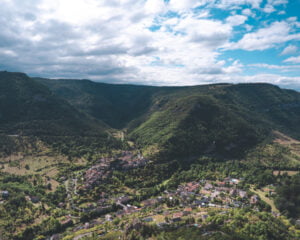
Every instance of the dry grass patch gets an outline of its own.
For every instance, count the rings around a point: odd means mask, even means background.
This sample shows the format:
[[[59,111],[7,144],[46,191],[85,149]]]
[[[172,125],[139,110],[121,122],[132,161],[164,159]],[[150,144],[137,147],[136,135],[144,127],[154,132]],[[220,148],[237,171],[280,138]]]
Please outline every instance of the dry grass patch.
[[[300,172],[298,171],[273,171],[273,175],[277,176],[280,175],[287,174],[288,176],[292,176],[297,174]]]

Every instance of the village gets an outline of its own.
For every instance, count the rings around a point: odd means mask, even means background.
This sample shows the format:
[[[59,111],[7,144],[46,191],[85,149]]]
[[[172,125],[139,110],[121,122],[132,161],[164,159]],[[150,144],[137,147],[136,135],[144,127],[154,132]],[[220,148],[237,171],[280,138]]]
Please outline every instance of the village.
[[[111,171],[115,170],[128,171],[128,170],[145,166],[149,161],[143,157],[140,153],[135,153],[131,151],[123,151],[120,153],[113,157],[109,158],[102,158],[98,160],[96,164],[89,168],[84,174],[84,185],[80,189],[85,190],[92,188],[96,184],[101,182],[106,179],[110,176]]]
[[[258,213],[264,211],[270,212],[274,217],[279,218],[281,213],[274,207],[273,199],[276,195],[275,186],[271,184],[260,188],[246,183],[243,178],[238,178],[229,176],[222,178],[206,179],[184,182],[178,185],[173,185],[145,198],[140,195],[139,189],[118,187],[109,191],[99,191],[99,187],[107,185],[114,186],[111,182],[114,172],[125,172],[146,166],[150,162],[138,152],[122,151],[112,157],[101,157],[86,168],[73,171],[68,175],[61,175],[56,178],[60,183],[66,194],[66,198],[62,201],[55,204],[52,208],[63,212],[57,219],[62,229],[67,230],[72,239],[80,240],[92,235],[105,236],[110,233],[125,234],[133,222],[137,226],[145,224],[156,227],[164,231],[170,228],[186,226],[190,226],[202,229],[211,222],[214,215],[227,216],[236,210],[249,209]],[[44,209],[50,209],[39,196],[27,194],[25,200],[33,204],[35,208]],[[10,198],[10,192],[3,190],[0,194],[0,204],[4,204]],[[48,239],[62,239],[60,234],[54,234]],[[296,224],[300,225],[300,221],[296,220]]]
[[[66,209],[68,214],[59,218],[61,226],[69,229],[77,239],[81,239],[95,231],[99,233],[103,234],[103,226],[122,221],[137,220],[142,223],[155,225],[160,228],[171,226],[178,224],[192,224],[197,227],[201,227],[210,216],[212,212],[217,212],[222,215],[234,209],[250,208],[257,212],[261,211],[261,207],[264,206],[264,199],[252,188],[243,184],[243,179],[234,178],[229,176],[223,179],[213,180],[204,179],[185,183],[178,185],[177,188],[167,189],[155,196],[145,199],[137,200],[136,193],[128,191],[119,191],[114,194],[109,194],[105,192],[98,193],[96,200],[90,201],[86,198],[93,189],[98,186],[105,185],[112,176],[113,171],[127,171],[131,169],[144,167],[149,161],[137,152],[127,151],[123,151],[112,157],[104,157],[99,159],[88,168],[82,171],[73,172],[71,176],[62,176],[60,180],[64,184],[67,195],[66,201],[58,203],[57,208]],[[275,195],[274,188],[271,186],[260,191],[271,196]],[[37,204],[40,200],[33,196],[28,196],[26,200]],[[273,216],[278,217],[279,213],[271,209]],[[118,227],[114,230],[122,232],[125,230]],[[86,219],[82,216],[87,216]]]
[[[202,227],[201,223],[205,221],[210,215],[210,211],[217,211],[224,214],[233,209],[249,207],[259,212],[260,197],[249,190],[245,190],[238,187],[242,180],[228,177],[219,181],[202,180],[190,182],[180,185],[174,190],[165,190],[161,195],[141,201],[135,205],[132,204],[133,196],[127,195],[122,195],[109,197],[104,194],[100,196],[97,203],[89,205],[80,211],[90,213],[95,212],[99,212],[99,217],[78,225],[76,224],[77,220],[67,215],[61,224],[75,224],[72,230],[75,234],[84,230],[88,232],[89,229],[94,229],[103,224],[129,218],[134,219],[139,219],[145,223],[154,224],[162,228],[166,226],[184,222],[192,222],[195,226]],[[104,211],[108,209],[111,210],[111,204],[116,205],[115,211]],[[278,216],[278,214],[273,213],[274,216]]]
[[[162,229],[177,226],[192,226],[200,228],[206,224],[216,212],[221,215],[227,214],[236,209],[243,209],[248,208],[258,212],[267,210],[275,217],[279,217],[280,213],[270,204],[271,199],[276,196],[275,187],[271,185],[263,188],[257,189],[253,186],[244,183],[244,178],[227,177],[212,180],[210,179],[203,179],[179,184],[177,187],[167,188],[157,194],[145,199],[137,197],[140,194],[133,189],[127,188],[118,188],[115,192],[94,191],[95,188],[108,184],[113,175],[114,171],[124,172],[143,167],[150,162],[138,152],[126,151],[122,151],[112,157],[104,157],[99,159],[89,166],[88,168],[72,172],[68,175],[60,176],[58,180],[64,188],[67,196],[64,201],[57,204],[55,208],[63,210],[64,214],[59,217],[58,219],[62,229],[67,229],[75,239],[79,240],[96,232],[98,236],[107,234],[113,230],[105,231],[104,226],[114,226],[114,230],[123,233],[126,229],[126,222],[138,221],[142,224],[150,224]],[[25,200],[32,203],[37,207],[41,206],[42,202],[39,197],[32,195],[26,195]],[[10,195],[8,191],[0,191],[0,203],[4,203],[8,199]],[[49,239],[54,239],[59,235],[56,234]],[[96,194],[91,200],[91,194]],[[124,224],[119,225],[120,222]]]

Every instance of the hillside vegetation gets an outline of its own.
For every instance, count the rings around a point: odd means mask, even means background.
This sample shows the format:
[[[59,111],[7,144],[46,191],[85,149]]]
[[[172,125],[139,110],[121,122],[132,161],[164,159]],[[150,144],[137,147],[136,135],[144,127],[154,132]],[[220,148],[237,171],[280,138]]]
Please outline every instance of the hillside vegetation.
[[[161,161],[167,161],[178,158],[189,161],[201,155],[212,155],[223,158],[239,158],[244,156],[247,151],[252,149],[270,138],[272,131],[277,130],[289,136],[299,139],[300,135],[300,94],[294,91],[281,89],[275,86],[267,84],[223,84],[189,87],[158,87],[127,85],[115,85],[92,82],[87,80],[53,80],[37,78],[29,78],[26,74],[18,73],[0,72],[0,81],[0,139],[4,144],[2,148],[4,152],[14,151],[19,148],[9,136],[37,136],[60,153],[75,156],[92,155],[90,151],[83,146],[83,150],[77,151],[79,146],[95,142],[94,148],[105,150],[120,146],[113,133],[115,129],[123,131],[126,139],[134,142],[136,147],[142,150],[145,155],[153,156]],[[96,138],[93,140],[87,139],[83,141],[82,136]],[[68,136],[73,136],[72,140],[64,141]]]
[[[110,136],[110,128],[105,124],[99,120],[95,119],[76,109],[65,100],[52,93],[46,86],[30,78],[26,75],[22,73],[18,73],[0,72],[0,143],[2,143],[0,147],[1,152],[0,155],[8,155],[13,153],[36,152],[37,145],[36,141],[41,140],[46,144],[61,153],[66,154],[78,154],[78,148],[89,148],[93,145],[100,149],[107,148],[115,146],[119,147],[119,142]],[[69,137],[73,141],[68,141]],[[83,151],[82,155],[88,151]],[[94,147],[93,151],[97,150]]]
[[[81,111],[104,122],[114,128],[125,129],[128,134],[128,138],[133,141],[147,154],[159,153],[159,158],[182,157],[189,159],[202,154],[214,154],[231,157],[241,156],[246,150],[255,146],[270,136],[272,130],[279,130],[298,139],[300,134],[298,126],[300,122],[300,94],[294,91],[281,89],[275,86],[267,84],[241,84],[237,85],[223,84],[189,87],[156,87],[125,85],[112,85],[92,82],[87,80],[80,81],[76,80],[58,80],[36,79],[46,85],[56,94]]]

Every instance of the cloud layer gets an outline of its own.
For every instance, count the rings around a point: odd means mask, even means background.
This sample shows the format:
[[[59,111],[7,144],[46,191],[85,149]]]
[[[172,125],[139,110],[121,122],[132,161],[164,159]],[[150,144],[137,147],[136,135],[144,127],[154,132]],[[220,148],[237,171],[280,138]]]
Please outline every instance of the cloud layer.
[[[62,78],[85,78],[114,83],[130,83],[160,85],[191,85],[218,82],[252,82],[261,81],[290,86],[300,85],[299,51],[300,27],[297,16],[288,15],[288,0],[222,0],[216,1],[200,0],[58,0],[3,0],[0,12],[0,70],[22,71],[34,76]],[[251,58],[255,59],[256,53],[273,50],[263,58],[250,62],[243,57],[242,51],[251,54]],[[271,62],[271,56],[275,56]]]

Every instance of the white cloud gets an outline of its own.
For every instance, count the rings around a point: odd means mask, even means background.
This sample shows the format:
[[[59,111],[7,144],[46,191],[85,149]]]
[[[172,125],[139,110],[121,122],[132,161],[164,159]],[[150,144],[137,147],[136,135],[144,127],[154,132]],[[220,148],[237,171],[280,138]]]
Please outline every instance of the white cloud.
[[[200,46],[203,46],[212,49],[220,48],[228,41],[230,37],[232,32],[232,28],[229,24],[225,24],[220,21],[216,20],[200,19],[196,19],[190,16],[188,16],[180,21],[178,25],[173,29],[179,32],[182,32],[186,39],[192,42],[196,43]]]
[[[171,10],[179,11],[183,11],[188,10],[197,6],[200,6],[206,3],[208,1],[191,0],[183,0],[185,1],[179,0],[170,0],[169,5],[169,6]]]
[[[246,67],[238,59],[224,60],[224,49],[264,50],[282,44],[288,41],[300,39],[300,35],[296,30],[298,22],[295,18],[280,22],[267,21],[270,25],[246,34],[238,43],[230,43],[230,39],[235,39],[236,34],[241,34],[245,31],[253,31],[253,25],[245,24],[249,16],[253,17],[262,10],[263,0],[171,0],[169,2],[162,0],[27,0],[6,0],[2,2],[0,13],[0,69],[26,72],[32,75],[46,77],[85,78],[109,82],[141,83],[159,85],[191,85],[216,82],[262,81],[262,76],[242,76],[243,71]],[[225,21],[216,18],[210,9],[218,7],[231,14]],[[272,66],[265,66],[266,68],[285,71],[284,69]],[[273,75],[274,79],[279,82],[285,77]],[[273,6],[278,6],[279,1],[268,1]],[[177,12],[170,16],[169,11]],[[200,6],[197,10],[191,9]]]
[[[284,61],[284,62],[295,63],[300,63],[300,56],[296,57],[291,57],[285,60]]]
[[[267,69],[271,69],[280,70],[284,72],[293,71],[299,71],[300,69],[300,65],[277,65],[271,64],[260,63],[256,64],[251,64],[247,66],[252,67]]]
[[[268,0],[268,4],[270,4],[276,6],[284,4],[287,4],[288,2],[288,0]]]
[[[282,10],[277,13],[279,15],[285,15],[286,13],[286,11]]]
[[[288,0],[268,0],[266,4],[263,9],[264,12],[269,14],[275,12],[277,9],[276,8],[281,5],[287,4],[288,2]],[[280,15],[285,14],[285,13],[282,9],[278,14]]]
[[[298,47],[294,45],[289,45],[282,51],[281,55],[289,55],[294,54],[298,51]]]
[[[296,22],[297,21],[297,17],[290,17],[286,20],[289,22]]]
[[[242,10],[242,14],[246,15],[247,16],[251,16],[252,15],[252,11],[248,8],[246,8]]]
[[[244,82],[262,82],[280,85],[280,86],[289,88],[291,87],[295,87],[299,88],[300,86],[300,77],[291,77],[283,76],[275,74],[256,74],[258,75],[249,76],[245,76],[242,78]]]
[[[267,4],[263,9],[264,12],[267,13],[271,13],[276,11],[276,10],[273,5],[269,4]]]
[[[232,26],[238,26],[244,24],[247,19],[247,17],[242,15],[232,15],[234,16],[229,16],[226,20],[226,22]]]
[[[230,8],[236,8],[241,6],[242,5],[249,5],[253,8],[260,8],[260,6],[263,1],[264,0],[221,0],[216,2],[219,2],[215,5],[218,6],[220,8],[225,8],[223,9]]]
[[[245,24],[243,25],[247,31],[248,32],[250,32],[253,28],[253,26],[248,24]]]
[[[166,11],[166,6],[164,0],[147,0],[146,5],[145,3],[145,8],[146,12],[154,14],[162,13],[162,12]]]
[[[245,34],[242,39],[235,43],[231,43],[230,49],[243,49],[248,51],[259,50],[263,50],[271,48],[280,43],[284,43],[291,40],[300,40],[300,34],[290,34],[292,28],[289,23],[283,21],[281,22],[273,22],[269,27],[262,28],[255,32]]]
[[[14,50],[0,49],[0,54],[2,54],[6,55],[10,57],[16,57],[17,56],[16,52],[12,51]]]

